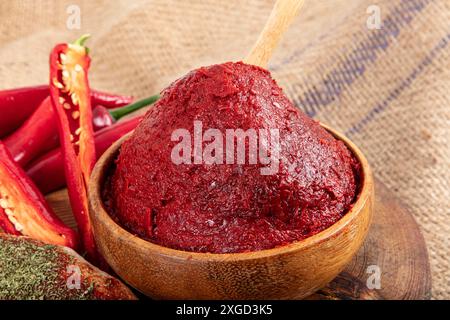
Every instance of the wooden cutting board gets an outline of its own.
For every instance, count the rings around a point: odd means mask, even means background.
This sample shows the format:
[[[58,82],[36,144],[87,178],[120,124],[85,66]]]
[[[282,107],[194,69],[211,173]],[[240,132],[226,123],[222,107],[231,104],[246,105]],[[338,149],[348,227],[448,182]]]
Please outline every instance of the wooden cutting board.
[[[380,181],[376,181],[375,188],[375,209],[373,222],[367,238],[363,246],[355,257],[343,272],[325,288],[312,295],[308,299],[361,299],[365,300],[372,299],[429,299],[431,295],[431,276],[427,251],[424,239],[417,224],[405,205],[398,201]],[[62,220],[70,226],[75,227],[75,223],[72,216],[66,190],[60,190],[47,196],[48,200]]]

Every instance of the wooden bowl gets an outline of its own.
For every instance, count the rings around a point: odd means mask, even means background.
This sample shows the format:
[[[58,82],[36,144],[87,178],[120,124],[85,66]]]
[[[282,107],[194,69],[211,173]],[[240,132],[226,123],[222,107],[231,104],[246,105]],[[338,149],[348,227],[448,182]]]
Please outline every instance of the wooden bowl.
[[[106,211],[101,198],[101,192],[108,170],[118,153],[121,143],[128,137],[125,136],[110,147],[97,162],[90,181],[89,188],[90,215],[92,220],[96,242],[100,251],[115,272],[127,283],[148,296],[157,299],[298,299],[308,296],[324,286],[339,274],[360,248],[368,232],[372,216],[374,196],[372,173],[367,161],[361,152],[352,142],[342,135],[329,128],[324,127],[337,138],[343,141],[355,155],[362,165],[362,187],[354,206],[337,222],[322,232],[300,241],[280,247],[247,253],[218,254],[186,252],[157,245],[135,236],[116,223]]]

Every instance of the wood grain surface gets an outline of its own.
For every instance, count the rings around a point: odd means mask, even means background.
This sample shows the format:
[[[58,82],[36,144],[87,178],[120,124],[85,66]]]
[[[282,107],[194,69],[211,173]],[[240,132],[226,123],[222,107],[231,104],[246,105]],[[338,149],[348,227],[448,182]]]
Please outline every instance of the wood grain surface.
[[[362,299],[366,300],[379,299],[431,299],[431,276],[427,250],[424,239],[417,224],[405,205],[393,196],[382,182],[375,180],[375,210],[371,228],[363,246],[359,251],[357,255],[342,273],[326,287],[309,298],[314,299]],[[381,273],[380,289],[368,290],[367,281],[372,272],[367,268],[373,265],[378,266]]]
[[[431,277],[426,246],[423,237],[417,224],[405,205],[398,201],[381,182],[376,180],[375,185],[376,194],[375,201],[375,211],[372,225],[365,243],[356,256],[341,274],[327,286],[308,298],[310,299],[429,299],[431,295]],[[72,226],[76,226],[71,214],[66,190],[61,190],[50,194],[47,198],[63,221]],[[367,268],[373,265],[379,267],[381,274],[380,289],[369,289],[366,284],[372,273]]]

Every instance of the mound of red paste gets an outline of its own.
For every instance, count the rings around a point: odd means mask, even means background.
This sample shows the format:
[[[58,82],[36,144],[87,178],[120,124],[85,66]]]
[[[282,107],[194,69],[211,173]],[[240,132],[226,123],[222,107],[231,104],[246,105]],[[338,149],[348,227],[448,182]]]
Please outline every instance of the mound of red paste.
[[[266,70],[242,63],[225,63],[197,69],[176,81],[163,91],[162,97],[148,113],[129,139],[123,143],[110,182],[108,195],[111,213],[120,224],[133,233],[156,244],[186,251],[221,253],[252,251],[276,247],[306,238],[327,228],[340,219],[351,206],[356,197],[359,164],[343,143],[337,140],[317,123],[295,108]],[[250,163],[247,152],[245,164],[237,161],[237,155],[226,164],[226,129],[263,130],[277,129],[279,133],[278,145],[271,135],[262,140],[261,150],[272,156],[278,152],[278,167],[273,159],[270,172],[263,174],[261,169],[270,167],[266,162]],[[194,121],[202,122],[201,134],[212,127],[223,134],[223,163],[200,163],[194,144]],[[179,128],[192,135],[192,154],[187,149],[179,150],[181,138],[173,134]],[[173,163],[174,147],[185,162]],[[209,141],[200,142],[203,153],[213,140],[210,136]],[[219,162],[220,156],[215,149],[211,154]],[[246,152],[250,151],[250,139],[245,141]]]

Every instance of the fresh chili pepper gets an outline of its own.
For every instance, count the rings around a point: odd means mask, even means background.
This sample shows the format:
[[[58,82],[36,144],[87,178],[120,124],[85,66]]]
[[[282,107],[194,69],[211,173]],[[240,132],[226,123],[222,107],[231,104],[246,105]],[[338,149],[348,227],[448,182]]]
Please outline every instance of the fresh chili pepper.
[[[14,89],[0,91],[0,137],[3,137],[17,129],[36,109],[40,104],[49,94],[49,90],[47,85],[43,85],[39,86],[29,87]]]
[[[82,246],[86,251],[88,259],[95,264],[102,264],[102,259],[97,250],[93,235],[91,223],[88,212],[87,188],[92,170],[96,161],[95,147],[89,84],[88,79],[88,69],[91,61],[84,43],[89,36],[83,36],[71,45],[66,43],[56,45],[50,55],[50,94],[54,110],[57,115],[60,143],[64,159],[64,168],[70,202],[81,237]]]
[[[25,87],[21,88],[4,90],[0,91],[0,138],[2,138],[16,130],[39,106],[45,98],[49,96],[49,85],[39,85],[37,86]],[[107,108],[118,108],[132,103],[134,97],[108,93],[94,90],[91,90],[91,101],[93,106],[101,105]]]
[[[27,170],[27,174],[36,184],[41,191],[44,194],[57,190],[65,186],[66,183],[64,173],[64,158],[61,149],[57,148],[52,150],[31,163]],[[127,133],[135,129],[135,128],[142,118],[142,116],[138,116],[121,121],[109,127],[103,129],[95,133],[95,145],[97,158],[101,156],[113,143]]]
[[[0,227],[7,233],[18,235],[23,235],[52,244],[57,244],[66,246],[76,248],[77,244],[77,235],[73,230],[63,224],[47,204],[44,197],[26,174],[14,161],[3,143],[0,140]]]
[[[108,109],[102,106],[97,106],[97,107],[93,109],[93,119],[94,131],[96,131],[99,129],[111,126],[115,121],[111,115]]]
[[[133,97],[131,96],[122,96],[109,93],[100,91],[92,90],[91,91],[91,102],[93,106],[101,105],[107,108],[107,109],[116,108],[131,104],[133,101]]]
[[[93,109],[93,122],[95,131],[110,126],[118,120],[127,115],[144,107],[154,103],[159,99],[159,95],[157,94],[141,100],[120,108],[108,109],[99,105]]]
[[[54,113],[50,97],[47,97],[30,117],[25,122],[22,126],[13,133],[4,139],[4,143],[10,152],[13,158],[19,165],[23,167],[40,153],[44,153],[52,149],[58,145],[59,140],[56,125]]]
[[[27,173],[35,182],[44,194],[56,190],[65,186],[65,181],[62,156],[60,149],[55,149],[34,160],[27,168]],[[97,156],[99,157],[112,143],[126,133],[134,129],[141,117],[135,117],[128,120],[124,120],[115,124],[110,127],[102,129],[96,132],[94,136]],[[136,102],[127,106],[110,110],[105,110],[102,114],[94,116],[94,123],[99,119],[105,119],[111,122],[115,119],[119,119],[126,115],[153,103],[159,98],[159,95],[155,95]],[[93,109],[94,115],[99,106]]]
[[[59,143],[57,124],[57,118],[53,109],[50,97],[47,97],[36,110],[19,129],[5,139],[4,142],[16,162],[23,167],[24,167],[31,161],[41,155],[57,147]],[[107,109],[100,105],[96,106],[93,111],[93,122],[95,131],[112,124],[122,117],[151,103],[157,100],[159,96],[154,96],[147,98],[126,106],[112,109]]]

